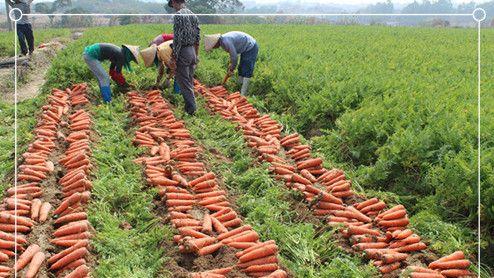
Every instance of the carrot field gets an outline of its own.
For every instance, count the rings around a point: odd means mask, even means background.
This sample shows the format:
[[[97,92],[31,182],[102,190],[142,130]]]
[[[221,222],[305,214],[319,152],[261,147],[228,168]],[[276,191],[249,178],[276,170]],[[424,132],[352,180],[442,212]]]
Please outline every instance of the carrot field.
[[[476,29],[363,26],[241,25],[202,25],[202,34],[240,30],[255,36],[260,46],[260,55],[248,97],[239,96],[235,77],[225,87],[217,86],[223,78],[229,57],[224,51],[202,52],[196,74],[197,115],[184,114],[182,97],[167,90],[152,90],[157,70],[138,65],[126,75],[137,91],[114,91],[114,101],[108,105],[102,104],[96,81],[82,59],[83,47],[96,42],[145,45],[158,33],[172,30],[170,25],[131,25],[85,29],[83,37],[70,43],[53,61],[41,96],[19,103],[18,191],[14,191],[13,105],[0,103],[0,170],[3,200],[0,212],[0,277],[10,277],[15,267],[24,275],[37,272],[39,277],[278,277],[426,277],[460,277],[473,274],[491,278],[494,252],[494,187],[492,131],[493,127],[493,64],[492,29],[482,30],[481,190],[481,232],[482,266],[477,272],[477,98]],[[16,238],[9,236],[15,219],[23,235]],[[16,254],[25,265],[13,265]]]

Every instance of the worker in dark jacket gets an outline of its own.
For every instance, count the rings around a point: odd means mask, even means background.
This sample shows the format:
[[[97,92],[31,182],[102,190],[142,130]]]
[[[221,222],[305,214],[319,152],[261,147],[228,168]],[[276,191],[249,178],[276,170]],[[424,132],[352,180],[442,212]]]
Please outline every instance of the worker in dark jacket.
[[[129,86],[122,73],[122,67],[129,71],[132,70],[130,63],[133,61],[138,63],[139,47],[130,45],[123,45],[119,47],[113,44],[105,43],[96,43],[85,48],[84,53],[84,59],[89,68],[98,80],[99,86],[104,102],[110,102],[111,100],[110,78],[116,82],[120,86],[124,87]],[[107,74],[101,62],[106,60],[110,61],[109,75]]]
[[[194,73],[198,60],[198,52],[200,40],[200,32],[199,21],[196,15],[185,7],[185,0],[169,0],[168,5],[176,10],[176,13],[173,18],[173,31],[174,37],[172,47],[172,58],[169,66],[171,70],[175,72],[175,79],[177,82],[185,102],[185,111],[192,116],[196,110],[196,105],[194,93]]]
[[[228,76],[232,76],[236,67],[238,66],[239,81],[242,85],[240,94],[245,95],[247,92],[250,79],[253,75],[254,69],[258,55],[259,48],[255,39],[251,36],[243,32],[234,31],[223,34],[214,34],[205,36],[205,50],[210,51],[215,48],[223,48],[230,56],[230,62],[227,73]],[[240,64],[238,61],[238,57],[240,54]]]

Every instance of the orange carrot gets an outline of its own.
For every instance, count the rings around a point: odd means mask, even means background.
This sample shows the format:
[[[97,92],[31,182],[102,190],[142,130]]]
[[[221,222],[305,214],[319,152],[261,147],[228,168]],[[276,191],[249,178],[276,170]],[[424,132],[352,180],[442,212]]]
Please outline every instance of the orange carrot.
[[[89,274],[90,270],[86,265],[80,265],[80,266],[76,268],[76,269],[66,276],[64,277],[67,278],[81,278],[85,277]]]
[[[395,262],[395,263],[384,265],[380,267],[379,266],[379,271],[384,274],[389,273],[399,268],[401,264],[400,262]]]
[[[227,233],[228,231],[228,229],[218,220],[214,217],[211,217],[212,225],[216,231],[220,234]]]
[[[440,273],[443,275],[447,277],[459,277],[468,276],[472,276],[472,273],[469,271],[465,269],[448,269],[446,270],[442,270]]]
[[[41,249],[38,245],[34,244],[32,244],[20,255],[17,261],[17,263],[14,267],[15,270],[18,271],[22,270],[31,260],[35,254],[39,252]]]
[[[61,268],[68,264],[85,256],[89,253],[87,249],[84,247],[77,249],[64,256],[51,265],[50,270],[56,270]]]
[[[203,256],[213,253],[222,247],[224,245],[220,242],[213,244],[202,248],[197,251],[198,255]]]
[[[269,244],[244,254],[239,258],[239,263],[243,263],[260,258],[266,257],[275,254],[278,250],[277,246],[274,244]]]
[[[45,254],[42,252],[37,252],[33,257],[30,264],[29,263],[29,267],[25,275],[26,278],[31,278],[35,277],[39,270],[45,259]]]
[[[48,217],[49,212],[52,207],[50,203],[46,202],[44,202],[41,207],[39,213],[39,222],[42,223],[46,221]]]
[[[427,246],[422,242],[418,242],[420,243],[416,243],[412,244],[397,248],[397,250],[395,251],[402,252],[411,252],[423,250],[427,248]]]
[[[405,253],[390,253],[386,254],[382,254],[380,259],[386,264],[391,264],[391,263],[403,261],[407,259],[409,255]]]
[[[470,265],[470,261],[463,259],[461,260],[453,260],[443,261],[437,262],[437,261],[430,264],[429,267],[433,269],[464,269],[469,267]]]
[[[248,268],[244,269],[244,272],[248,273],[253,272],[270,272],[274,271],[278,269],[278,264],[274,263],[270,264],[254,265],[247,267]]]

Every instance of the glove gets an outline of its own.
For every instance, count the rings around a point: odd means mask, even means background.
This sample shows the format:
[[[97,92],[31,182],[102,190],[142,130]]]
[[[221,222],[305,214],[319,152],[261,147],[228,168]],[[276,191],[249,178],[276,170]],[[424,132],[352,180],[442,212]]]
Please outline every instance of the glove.
[[[114,70],[110,70],[110,75],[112,80],[114,80],[117,84],[121,86],[125,86],[127,82],[122,74],[122,73],[117,72]]]
[[[111,94],[111,90],[110,86],[102,86],[104,87],[100,87],[100,89],[104,102],[108,103],[111,102],[112,99]]]

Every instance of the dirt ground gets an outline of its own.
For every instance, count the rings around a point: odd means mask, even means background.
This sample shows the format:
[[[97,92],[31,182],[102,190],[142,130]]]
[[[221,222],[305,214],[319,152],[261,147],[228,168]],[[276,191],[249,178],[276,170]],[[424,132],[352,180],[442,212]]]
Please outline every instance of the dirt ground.
[[[32,56],[29,60],[18,64],[18,77],[17,98],[19,102],[35,97],[41,92],[41,89],[45,81],[45,76],[50,66],[52,59],[56,56],[57,52],[63,49],[72,39],[70,38],[56,38],[40,47],[36,48]],[[12,104],[14,103],[14,67],[9,68],[0,68],[0,101]]]

